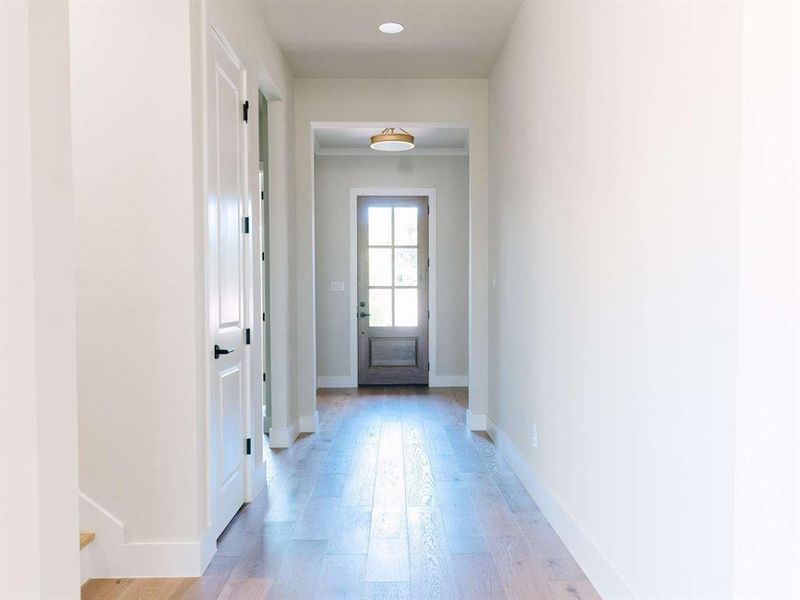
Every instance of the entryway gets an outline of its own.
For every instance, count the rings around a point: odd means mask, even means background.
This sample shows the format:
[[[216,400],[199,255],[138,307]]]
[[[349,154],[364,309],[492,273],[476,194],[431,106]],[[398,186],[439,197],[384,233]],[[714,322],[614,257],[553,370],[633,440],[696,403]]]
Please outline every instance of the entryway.
[[[428,384],[429,362],[428,332],[429,312],[428,198],[424,196],[358,196],[358,305],[357,309],[358,361],[358,385],[417,384]]]
[[[313,373],[316,389],[385,385],[426,385],[432,387],[470,387],[472,403],[483,399],[483,378],[479,376],[474,396],[469,370],[477,365],[481,376],[485,344],[475,347],[483,331],[474,329],[473,321],[482,319],[483,312],[474,310],[485,298],[473,289],[484,273],[474,271],[485,264],[473,260],[470,128],[458,123],[394,123],[382,125],[399,127],[414,136],[416,147],[402,152],[380,152],[370,147],[371,136],[382,130],[380,124],[315,122],[311,129],[314,261],[311,267],[315,285],[313,304],[314,361],[298,364],[298,380],[306,381],[305,368]],[[298,424],[313,418],[313,409],[303,407]],[[468,414],[468,427],[481,427],[474,410]]]

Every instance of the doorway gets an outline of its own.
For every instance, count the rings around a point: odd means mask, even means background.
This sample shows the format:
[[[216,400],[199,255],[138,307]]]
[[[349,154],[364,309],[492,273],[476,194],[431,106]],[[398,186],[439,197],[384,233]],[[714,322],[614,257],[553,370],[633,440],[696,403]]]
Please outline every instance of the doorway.
[[[356,311],[358,358],[358,385],[427,385],[429,378],[429,284],[428,223],[429,211],[428,198],[424,196],[357,196],[357,287],[358,305]]]
[[[261,317],[262,337],[262,426],[264,435],[268,437],[272,422],[272,407],[270,367],[271,353],[271,325],[269,320],[270,310],[270,261],[269,240],[270,224],[269,214],[268,129],[268,102],[260,90],[258,94],[259,128],[259,182],[262,220],[261,258],[262,280],[263,284],[260,291],[262,295],[262,313]]]

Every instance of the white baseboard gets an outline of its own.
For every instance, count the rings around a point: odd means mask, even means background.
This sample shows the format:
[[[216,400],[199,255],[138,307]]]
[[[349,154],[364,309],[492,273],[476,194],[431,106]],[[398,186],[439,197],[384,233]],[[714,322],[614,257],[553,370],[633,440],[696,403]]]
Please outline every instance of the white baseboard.
[[[284,429],[273,427],[270,428],[269,437],[269,442],[270,448],[289,448],[300,433],[315,433],[319,428],[319,412],[315,411],[314,415],[303,415],[299,417],[288,427]]]
[[[319,428],[319,411],[315,411],[313,415],[299,416],[298,421],[299,426],[298,429],[300,433],[315,433]]]
[[[346,388],[350,389],[359,387],[357,379],[350,376],[319,376],[317,379],[317,388],[332,388],[337,389]],[[429,378],[429,387],[468,387],[468,375],[438,375],[432,374]]]
[[[471,410],[467,409],[466,412],[466,426],[469,431],[487,431],[488,415],[484,414],[474,414]]]
[[[269,437],[269,444],[270,448],[288,448],[296,438],[300,431],[299,426],[299,419],[297,419],[286,428],[277,428],[274,426],[270,428]]]
[[[496,425],[492,419],[487,417],[487,430],[496,443],[501,453],[535,501],[548,521],[581,567],[602,598],[625,599],[636,599],[630,587],[598,548],[593,541],[579,525],[553,492],[538,476],[528,464],[505,432]]]
[[[354,388],[358,387],[357,379],[350,376],[319,376],[317,379],[317,388]]]
[[[485,430],[491,439],[498,445],[498,428],[495,422],[491,417],[492,416],[486,415],[486,428]]]
[[[203,541],[171,542],[127,542],[124,524],[85,494],[79,493],[81,531],[95,531],[95,540],[84,549],[92,548],[86,559],[87,578],[140,578],[163,577],[195,577],[201,575],[206,564]]]
[[[429,387],[468,387],[468,375],[431,375],[429,379]]]

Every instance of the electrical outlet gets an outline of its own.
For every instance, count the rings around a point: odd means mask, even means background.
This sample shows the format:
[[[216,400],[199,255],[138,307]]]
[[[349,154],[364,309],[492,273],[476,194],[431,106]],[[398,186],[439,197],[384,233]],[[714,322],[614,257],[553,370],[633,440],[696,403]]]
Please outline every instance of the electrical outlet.
[[[532,430],[532,445],[534,449],[538,449],[538,442],[539,444],[538,435],[538,427],[537,425],[533,425]]]

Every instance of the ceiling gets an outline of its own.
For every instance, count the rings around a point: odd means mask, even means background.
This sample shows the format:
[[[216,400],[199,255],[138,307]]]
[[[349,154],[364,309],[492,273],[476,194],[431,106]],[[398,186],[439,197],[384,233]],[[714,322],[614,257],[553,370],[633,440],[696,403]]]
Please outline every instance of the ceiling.
[[[356,155],[393,156],[418,154],[425,155],[468,155],[469,130],[465,127],[407,127],[408,132],[415,136],[415,148],[409,151],[398,153],[376,151],[370,148],[370,137],[380,132],[381,127],[346,127],[331,126],[329,127],[315,128],[315,154],[320,155]]]
[[[267,16],[270,28],[281,46],[295,77],[410,78],[486,77],[516,15],[519,0],[260,0]],[[378,31],[378,25],[388,21],[403,23],[406,29],[402,33],[387,35]]]

